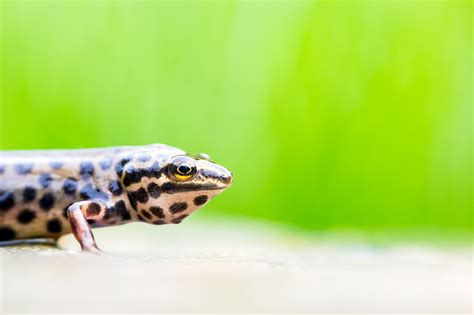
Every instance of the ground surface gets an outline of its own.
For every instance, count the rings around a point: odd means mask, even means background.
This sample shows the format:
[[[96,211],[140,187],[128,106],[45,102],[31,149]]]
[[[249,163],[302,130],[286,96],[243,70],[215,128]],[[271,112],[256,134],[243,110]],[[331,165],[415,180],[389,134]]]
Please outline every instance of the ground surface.
[[[327,237],[308,238],[275,228],[239,222],[231,224],[219,221],[206,223],[190,220],[178,226],[155,227],[143,224],[136,224],[115,228],[96,230],[97,243],[110,254],[101,256],[79,254],[74,249],[64,250],[42,247],[20,247],[1,249],[1,302],[1,313],[26,312],[44,313],[95,312],[118,313],[150,312],[374,312],[428,312],[471,313],[472,293],[472,249],[467,245],[459,247],[442,247],[407,244],[379,247],[370,246],[358,240],[329,241]],[[67,237],[60,242],[64,248],[77,248],[72,237]]]

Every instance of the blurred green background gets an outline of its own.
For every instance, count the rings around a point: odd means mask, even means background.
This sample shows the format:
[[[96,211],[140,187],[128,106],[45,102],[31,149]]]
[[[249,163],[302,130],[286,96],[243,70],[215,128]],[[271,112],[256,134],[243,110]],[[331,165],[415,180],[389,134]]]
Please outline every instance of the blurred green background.
[[[1,6],[1,66],[0,149],[69,148],[166,143],[194,153],[206,152],[235,173],[235,185],[199,213],[203,216],[236,215],[285,223],[313,230],[354,229],[367,231],[397,229],[428,229],[472,232],[472,11],[472,1],[250,1],[234,2],[200,1],[2,1]]]

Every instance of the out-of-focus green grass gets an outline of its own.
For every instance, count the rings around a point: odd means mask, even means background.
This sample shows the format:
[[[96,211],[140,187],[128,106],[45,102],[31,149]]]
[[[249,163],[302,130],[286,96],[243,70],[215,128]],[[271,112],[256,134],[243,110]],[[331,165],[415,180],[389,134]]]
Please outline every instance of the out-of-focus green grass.
[[[368,229],[409,228],[420,229],[441,228],[472,231],[472,3],[468,1],[376,1],[358,2],[292,1],[237,2],[195,1],[1,1],[1,66],[0,149],[66,148],[165,143],[193,152],[206,152],[235,173],[235,186],[202,211],[212,215],[223,213],[244,215],[290,223],[312,229],[351,228]]]

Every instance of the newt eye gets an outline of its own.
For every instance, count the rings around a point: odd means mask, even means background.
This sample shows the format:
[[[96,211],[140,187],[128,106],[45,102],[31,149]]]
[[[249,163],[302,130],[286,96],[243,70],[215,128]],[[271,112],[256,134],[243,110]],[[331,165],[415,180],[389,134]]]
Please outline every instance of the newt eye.
[[[170,173],[173,177],[179,181],[183,181],[191,179],[196,173],[196,167],[194,163],[193,159],[192,159],[188,157],[179,157],[177,158],[171,162],[170,167]]]

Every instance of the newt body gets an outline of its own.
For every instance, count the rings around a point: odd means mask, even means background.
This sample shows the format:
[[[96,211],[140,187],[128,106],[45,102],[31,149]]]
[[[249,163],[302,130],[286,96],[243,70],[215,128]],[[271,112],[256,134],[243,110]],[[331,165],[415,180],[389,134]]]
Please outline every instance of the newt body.
[[[158,225],[172,223],[177,224],[197,209],[201,207],[232,183],[232,175],[227,169],[210,161],[204,156],[200,157],[192,156],[179,149],[164,145],[156,144],[148,146],[69,150],[23,151],[0,151],[0,241],[45,237],[57,239],[62,235],[72,232],[85,250],[98,250],[90,228],[117,225],[136,221],[140,221]]]

